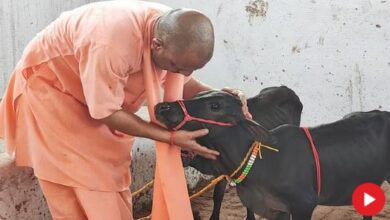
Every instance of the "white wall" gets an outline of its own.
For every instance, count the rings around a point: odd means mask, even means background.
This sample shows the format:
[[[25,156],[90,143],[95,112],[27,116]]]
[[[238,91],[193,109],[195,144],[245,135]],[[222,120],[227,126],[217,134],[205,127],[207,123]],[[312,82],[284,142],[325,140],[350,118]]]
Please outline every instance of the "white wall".
[[[230,86],[243,89],[249,95],[255,95],[262,87],[284,84],[295,90],[301,98],[304,105],[303,124],[312,125],[333,121],[352,111],[376,109],[383,109],[390,110],[390,89],[388,85],[390,81],[390,0],[274,0],[266,2],[262,0],[157,0],[174,7],[186,7],[195,8],[206,13],[214,23],[216,32],[216,49],[212,61],[201,71],[197,75],[201,80],[217,87]],[[248,8],[256,9],[256,5],[260,16],[253,15]]]
[[[263,0],[156,0],[174,7],[187,7],[199,9],[208,15],[214,23],[216,32],[216,50],[211,62],[196,74],[198,78],[216,87],[230,86],[240,88],[247,92],[249,96],[254,95],[263,87],[284,84],[295,90],[304,102],[303,124],[310,125],[332,121],[351,111],[376,109],[390,109],[390,103],[386,101],[389,96],[389,90],[387,84],[390,80],[390,55],[389,51],[390,23],[390,0],[275,0],[267,2]],[[22,0],[18,1],[1,0],[0,11],[0,91],[3,92],[10,72],[19,58],[24,47],[35,33],[64,11],[93,0]]]

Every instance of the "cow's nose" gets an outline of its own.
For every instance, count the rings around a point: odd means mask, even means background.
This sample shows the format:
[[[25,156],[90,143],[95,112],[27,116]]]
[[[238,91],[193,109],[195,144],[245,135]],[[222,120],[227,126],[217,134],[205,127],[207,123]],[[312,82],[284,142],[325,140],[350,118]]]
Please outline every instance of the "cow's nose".
[[[165,112],[170,110],[170,105],[167,103],[163,103],[159,105],[158,110],[159,113]]]

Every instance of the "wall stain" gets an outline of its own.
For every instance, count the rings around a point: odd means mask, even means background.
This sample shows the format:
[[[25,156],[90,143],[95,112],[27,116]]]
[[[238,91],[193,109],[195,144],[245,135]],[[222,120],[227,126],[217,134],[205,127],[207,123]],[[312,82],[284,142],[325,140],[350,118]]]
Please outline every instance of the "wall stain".
[[[292,47],[292,53],[300,53],[301,51],[301,49],[296,45]]]
[[[259,17],[261,18],[265,18],[268,10],[268,4],[267,0],[251,0],[245,8],[245,9],[249,16],[249,23],[252,24],[252,20],[255,18]]]
[[[349,110],[350,112],[354,111],[353,104],[353,83],[351,79],[347,80],[349,81],[349,83],[347,87],[346,88],[346,93],[350,104],[349,107],[350,105],[350,110]]]
[[[17,212],[19,212],[22,206],[22,203],[18,203],[20,204],[15,205],[15,208]]]
[[[319,46],[320,45],[324,45],[324,38],[325,37],[321,36],[318,41]]]
[[[356,74],[355,78],[355,82],[357,89],[357,93],[359,104],[358,102],[360,109],[358,110],[362,110],[363,108],[362,85],[362,73],[358,64],[356,62],[355,66],[355,70]]]
[[[224,3],[221,3],[218,8],[217,13],[217,18],[219,16],[222,10],[223,4]]]

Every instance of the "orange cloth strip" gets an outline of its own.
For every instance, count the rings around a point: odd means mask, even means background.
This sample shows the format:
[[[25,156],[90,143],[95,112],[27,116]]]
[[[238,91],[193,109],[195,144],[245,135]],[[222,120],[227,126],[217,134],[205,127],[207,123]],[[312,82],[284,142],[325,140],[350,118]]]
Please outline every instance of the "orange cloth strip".
[[[180,156],[180,149],[175,146],[169,146],[168,144],[160,142],[156,142],[156,165],[152,212],[152,219],[161,220],[182,220],[193,219],[189,197],[183,168]],[[151,61],[150,43],[146,46],[143,59],[144,75],[144,79],[146,87],[149,114],[152,122],[157,122],[154,113],[154,106],[161,101],[160,96],[160,86],[159,79],[154,70]],[[165,85],[164,98],[165,101],[171,101],[181,99],[183,92],[184,76],[178,74],[168,73],[167,80]]]

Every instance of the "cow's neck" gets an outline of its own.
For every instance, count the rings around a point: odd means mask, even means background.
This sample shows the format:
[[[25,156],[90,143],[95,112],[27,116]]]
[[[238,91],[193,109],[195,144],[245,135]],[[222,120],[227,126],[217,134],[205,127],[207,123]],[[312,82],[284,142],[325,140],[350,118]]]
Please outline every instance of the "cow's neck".
[[[217,137],[211,138],[205,138],[205,146],[212,146],[220,152],[220,155],[215,163],[219,169],[216,175],[225,174],[229,175],[235,171],[239,166],[244,159],[251,146],[253,142],[251,137],[246,130],[242,129],[242,128],[237,126],[237,127],[230,128],[226,134]]]

